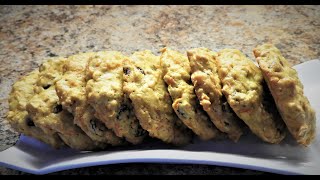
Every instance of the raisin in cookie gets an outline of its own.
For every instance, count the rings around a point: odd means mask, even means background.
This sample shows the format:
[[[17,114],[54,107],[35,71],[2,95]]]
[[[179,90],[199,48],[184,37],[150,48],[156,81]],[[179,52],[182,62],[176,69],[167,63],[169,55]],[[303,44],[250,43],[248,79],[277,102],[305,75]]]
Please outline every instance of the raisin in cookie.
[[[262,71],[264,77],[270,90],[281,115],[288,128],[290,132],[297,141],[299,143],[306,146],[310,144],[315,137],[316,121],[315,112],[311,106],[307,98],[303,92],[303,86],[298,77],[296,70],[293,69],[287,60],[283,57],[278,49],[274,45],[270,44],[264,44],[254,49],[254,54]]]
[[[41,128],[35,126],[32,118],[28,114],[26,110],[26,105],[30,99],[34,96],[34,87],[38,79],[39,70],[35,70],[25,76],[24,76],[14,83],[12,90],[9,96],[9,106],[8,119],[13,128],[14,128],[19,132],[37,139],[50,145],[56,148],[59,148],[65,145],[57,134],[53,135],[48,134],[44,132]]]
[[[117,136],[122,138],[123,137],[129,142],[133,144],[140,144],[146,135],[146,133],[140,133],[144,131],[139,124],[139,122],[134,113],[131,105],[127,97],[123,92],[123,62],[126,57],[119,52],[113,51],[106,51],[104,52],[98,52],[94,57],[90,59],[87,68],[87,75],[88,81],[86,85],[86,90],[89,104],[95,109],[95,116],[103,122],[108,128],[112,129]]]
[[[94,117],[94,109],[88,104],[86,94],[86,67],[88,63],[89,59],[95,57],[96,53],[89,52],[87,53],[82,53],[68,57],[68,61],[64,64],[63,69],[63,75],[60,80],[56,82],[56,89],[59,100],[63,108],[67,110],[74,115],[74,123],[78,125],[92,140],[113,145],[114,146],[121,145],[123,141],[118,137],[110,130],[98,119]]]
[[[238,116],[241,119],[248,125],[251,131],[263,140],[270,143],[279,143],[285,136],[285,126],[273,102],[272,98],[267,99],[266,97],[268,94],[267,89],[263,89],[263,83],[264,83],[261,71],[254,63],[238,50],[234,49],[224,49],[218,53],[217,59],[218,67],[218,73],[223,86],[222,91],[231,107]]]
[[[124,91],[132,101],[135,113],[143,129],[147,130],[150,136],[157,138],[167,143],[171,143],[177,145],[185,145],[191,141],[191,133],[178,118],[173,111],[171,106],[172,102],[166,87],[165,83],[162,78],[162,72],[160,64],[160,57],[153,55],[151,51],[146,50],[144,51],[136,52],[128,59],[124,63],[123,71],[124,75]]]
[[[218,75],[217,67],[215,57],[217,54],[213,52],[206,48],[198,48],[187,51],[187,55],[189,59],[191,68],[191,79],[195,88],[195,92],[203,108],[207,113],[211,120],[220,131],[227,133],[230,139],[237,141],[243,133],[242,130],[241,121],[233,111],[227,102],[227,101],[222,92],[221,82]]]

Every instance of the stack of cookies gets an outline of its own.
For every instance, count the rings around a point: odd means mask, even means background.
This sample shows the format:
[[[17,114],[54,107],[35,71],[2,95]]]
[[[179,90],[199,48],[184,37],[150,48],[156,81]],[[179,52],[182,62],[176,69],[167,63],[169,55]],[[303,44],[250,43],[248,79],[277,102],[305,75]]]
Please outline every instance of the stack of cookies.
[[[308,100],[303,93],[303,86],[298,78],[297,73],[289,64],[276,47],[270,44],[264,44],[254,49],[254,53],[260,68],[237,49],[224,49],[217,53],[205,48],[197,48],[190,50],[185,54],[169,49],[163,48],[159,57],[148,50],[136,52],[128,57],[119,52],[113,51],[91,52],[78,54],[65,58],[53,58],[46,61],[38,68],[22,78],[13,85],[9,100],[9,106],[8,119],[14,128],[25,135],[33,137],[56,148],[67,146],[79,150],[102,150],[110,146],[133,145],[142,144],[147,136],[178,146],[189,144],[195,135],[204,140],[210,140],[220,137],[227,137],[236,143],[247,129],[265,142],[278,144],[285,138],[287,130],[295,138],[298,143],[306,146],[310,144],[315,137],[315,113]]]

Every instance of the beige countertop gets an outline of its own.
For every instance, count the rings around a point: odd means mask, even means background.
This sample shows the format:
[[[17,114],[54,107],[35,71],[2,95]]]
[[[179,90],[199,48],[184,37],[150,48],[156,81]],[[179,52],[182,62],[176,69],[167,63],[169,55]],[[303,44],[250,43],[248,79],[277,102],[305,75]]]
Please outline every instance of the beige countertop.
[[[225,48],[238,48],[253,59],[252,49],[257,45],[267,42],[274,43],[282,52],[285,57],[294,65],[320,57],[320,6],[236,6],[0,6],[0,141],[1,139],[0,150],[10,147],[17,141],[18,135],[5,120],[8,107],[7,99],[12,85],[19,77],[36,68],[46,59],[53,56],[66,56],[81,52],[107,50],[118,50],[128,55],[134,51],[148,49],[158,54],[159,49],[165,46],[182,51],[195,47],[207,47],[215,51]],[[61,172],[63,174],[87,174],[91,173],[124,174],[261,174],[261,172],[214,166],[199,165],[133,164],[126,165],[115,165],[86,168]],[[0,167],[0,174],[20,174],[22,172]]]

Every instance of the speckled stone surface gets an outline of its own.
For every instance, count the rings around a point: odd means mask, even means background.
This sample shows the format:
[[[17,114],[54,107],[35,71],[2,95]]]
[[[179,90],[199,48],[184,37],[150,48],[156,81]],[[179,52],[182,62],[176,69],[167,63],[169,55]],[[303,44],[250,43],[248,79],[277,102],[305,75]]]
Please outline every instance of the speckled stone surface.
[[[137,50],[150,49],[156,54],[160,48],[167,46],[182,51],[190,48],[203,46],[216,50],[227,48],[236,48],[241,50],[253,59],[252,49],[259,44],[266,42],[274,43],[283,53],[293,65],[320,57],[320,6],[0,6],[0,143],[0,151],[13,145],[18,140],[18,135],[5,120],[8,107],[7,99],[12,85],[19,77],[36,68],[46,59],[53,56],[66,56],[81,52],[107,50],[120,50],[128,55]],[[264,174],[262,172],[215,166],[195,165],[137,164],[124,164],[75,169],[53,174]],[[18,171],[0,167],[0,174],[25,174]]]

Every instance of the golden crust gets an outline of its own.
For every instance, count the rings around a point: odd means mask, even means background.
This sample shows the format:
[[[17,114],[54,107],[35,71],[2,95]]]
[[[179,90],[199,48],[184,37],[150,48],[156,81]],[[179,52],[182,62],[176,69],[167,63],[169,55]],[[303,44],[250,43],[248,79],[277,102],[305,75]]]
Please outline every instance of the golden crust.
[[[10,123],[17,131],[29,136],[33,137],[54,147],[57,148],[64,146],[64,144],[61,140],[57,134],[53,136],[44,132],[40,128],[36,126],[26,110],[26,105],[30,99],[34,96],[34,86],[38,80],[39,70],[35,70],[21,78],[14,84],[11,92],[9,96],[9,111],[7,117]]]
[[[287,60],[283,57],[278,49],[274,45],[270,44],[264,44],[254,49],[254,54],[262,71],[264,77],[266,81],[274,99],[280,113],[290,132],[297,141],[299,143],[306,146],[310,144],[315,137],[316,121],[315,112],[312,108],[307,98],[303,92],[303,86],[298,77],[296,70],[293,69]]]
[[[89,79],[86,86],[89,104],[95,109],[95,116],[103,122],[104,122],[107,127],[113,130],[118,137],[123,137],[129,142],[133,144],[140,144],[147,134],[141,132],[145,131],[140,127],[139,122],[133,112],[133,109],[128,99],[123,92],[123,62],[126,57],[119,52],[114,51],[98,52],[89,62],[87,68],[87,79]]]
[[[263,90],[263,78],[260,69],[250,60],[238,50],[234,49],[224,49],[218,53],[217,61],[218,63],[218,72],[223,86],[222,91],[226,97],[230,105],[239,118],[243,120],[248,125],[252,132],[265,141],[271,143],[279,143],[285,136],[284,125],[274,106],[270,101],[273,100],[265,98],[268,93]]]
[[[64,73],[60,80],[56,82],[56,89],[59,100],[63,108],[67,110],[74,115],[74,123],[78,125],[92,140],[103,143],[107,143],[114,146],[121,145],[123,144],[123,140],[116,136],[111,130],[107,129],[103,123],[99,120],[93,116],[95,110],[88,104],[87,100],[86,91],[85,87],[87,82],[86,79],[86,67],[90,59],[94,57],[97,53],[89,52],[75,55],[68,57],[68,61],[64,64],[63,69]]]
[[[230,107],[222,93],[221,82],[219,78],[218,73],[215,57],[217,54],[213,52],[206,48],[198,48],[187,51],[187,53],[190,63],[192,75],[191,74],[191,79],[195,88],[195,92],[203,108],[207,113],[212,121],[219,130],[223,132],[228,134],[229,138],[237,142],[243,132],[241,127],[240,120]]]
[[[165,48],[162,49],[162,54],[160,58],[160,62],[164,72],[164,80],[168,86],[168,91],[171,97],[173,102],[172,106],[175,112],[184,124],[203,140],[207,140],[215,138],[220,132],[212,123],[207,115],[202,109],[200,105],[194,92],[194,88],[190,80],[190,74],[191,70],[188,58],[184,55],[176,51]]]
[[[160,139],[165,142],[177,145],[185,145],[191,141],[191,135],[189,130],[185,127],[174,113],[171,107],[172,102],[165,84],[162,79],[162,72],[160,64],[160,60],[158,56],[153,55],[151,51],[147,50],[145,51],[135,52],[130,58],[131,60],[127,59],[124,63],[124,91],[132,101],[135,113],[143,129],[147,130],[150,136]]]

